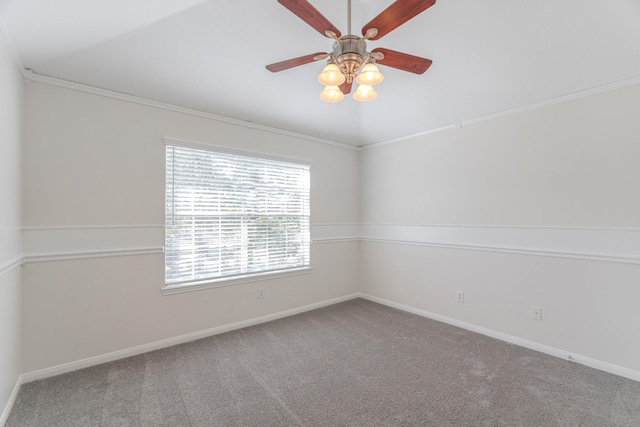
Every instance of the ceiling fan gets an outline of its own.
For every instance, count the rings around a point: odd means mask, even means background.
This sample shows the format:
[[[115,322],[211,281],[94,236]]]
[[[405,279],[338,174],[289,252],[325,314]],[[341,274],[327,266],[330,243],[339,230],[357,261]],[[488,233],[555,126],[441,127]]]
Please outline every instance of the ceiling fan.
[[[327,58],[328,64],[318,78],[319,82],[326,86],[320,95],[321,99],[328,102],[336,102],[342,100],[345,94],[350,94],[354,78],[359,85],[353,96],[355,100],[364,101],[375,99],[377,95],[372,86],[381,82],[383,77],[375,65],[377,63],[416,74],[422,74],[431,66],[432,60],[384,48],[376,48],[369,52],[366,48],[366,40],[377,40],[435,4],[436,0],[396,0],[362,28],[362,37],[351,34],[351,0],[348,0],[348,35],[342,36],[339,30],[306,0],[277,0],[285,7],[323,35],[334,40],[331,53],[319,52],[267,65],[267,69],[273,73]]]

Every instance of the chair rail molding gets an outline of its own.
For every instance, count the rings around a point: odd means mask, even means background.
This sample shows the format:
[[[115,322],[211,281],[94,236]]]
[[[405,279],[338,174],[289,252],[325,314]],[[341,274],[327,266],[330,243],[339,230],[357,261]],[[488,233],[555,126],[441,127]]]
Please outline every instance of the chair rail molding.
[[[79,259],[154,254],[159,254],[163,252],[164,238],[164,225],[114,225],[112,226],[72,226],[50,227],[24,227],[23,232],[23,241],[26,263],[57,261]]]
[[[58,261],[119,256],[130,256],[156,254],[163,254],[164,240],[164,225],[152,225],[123,225],[77,226],[25,227],[22,231],[22,240],[24,247],[24,262],[29,263]],[[311,225],[312,244],[317,244],[359,241],[359,223],[323,223]],[[0,257],[0,268],[2,264],[3,259]]]
[[[317,223],[311,225],[312,244],[322,244],[359,241],[376,243],[427,246],[447,249],[498,252],[534,256],[541,256],[634,264],[640,264],[640,228],[473,225],[424,225],[369,223]],[[0,274],[20,263],[23,249],[25,263],[119,256],[130,256],[162,253],[164,244],[164,225],[114,225],[106,226],[27,227],[21,230],[0,230],[0,237],[10,243],[0,248]]]
[[[316,244],[342,242],[352,241],[356,241],[360,240],[360,225],[356,223],[319,223],[317,224],[312,224],[311,229],[312,243]]]
[[[0,229],[0,276],[18,267],[23,263],[22,236],[22,230],[17,228],[15,229]]]
[[[361,241],[427,246],[463,250],[487,251],[527,255],[580,259],[609,262],[640,264],[640,229],[631,228],[517,226],[447,225],[364,224],[363,224],[360,227]]]

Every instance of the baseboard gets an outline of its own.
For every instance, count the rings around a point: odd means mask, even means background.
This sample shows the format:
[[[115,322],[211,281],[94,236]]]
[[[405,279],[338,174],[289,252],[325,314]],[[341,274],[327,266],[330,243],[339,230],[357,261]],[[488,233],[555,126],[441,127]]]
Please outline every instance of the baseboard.
[[[21,374],[21,384],[58,375],[93,366],[180,344],[211,336],[291,316],[338,303],[357,298],[360,294],[351,294],[303,306],[250,319],[179,336],[121,350],[72,362],[52,367]]]
[[[509,343],[533,350],[580,364],[599,370],[640,382],[640,372],[609,363],[568,352],[563,350],[513,336],[437,314],[381,298],[362,293],[358,293],[358,297],[407,312],[461,328],[500,340]]]
[[[19,378],[11,398],[0,420],[0,427],[5,422],[21,384],[62,374],[112,361],[121,359],[223,333],[291,316],[356,298],[361,298],[387,306],[458,327],[516,345],[577,363],[606,372],[640,382],[640,372],[559,349],[499,332],[430,312],[363,293],[355,293],[275,313],[175,337],[125,349],[56,366],[22,374]]]
[[[16,399],[21,385],[24,383],[22,374],[20,375],[15,385],[11,395],[0,417],[0,427],[4,427],[7,421]]]

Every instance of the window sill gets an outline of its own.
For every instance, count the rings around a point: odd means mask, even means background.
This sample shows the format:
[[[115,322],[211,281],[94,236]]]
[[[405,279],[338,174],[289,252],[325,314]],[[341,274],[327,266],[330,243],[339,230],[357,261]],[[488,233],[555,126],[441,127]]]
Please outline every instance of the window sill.
[[[180,293],[189,292],[207,289],[260,281],[269,280],[285,277],[307,274],[311,273],[313,267],[304,267],[285,271],[275,272],[260,273],[243,276],[233,277],[235,278],[214,279],[206,281],[198,282],[192,284],[170,285],[163,287],[161,291],[163,295],[170,295]]]

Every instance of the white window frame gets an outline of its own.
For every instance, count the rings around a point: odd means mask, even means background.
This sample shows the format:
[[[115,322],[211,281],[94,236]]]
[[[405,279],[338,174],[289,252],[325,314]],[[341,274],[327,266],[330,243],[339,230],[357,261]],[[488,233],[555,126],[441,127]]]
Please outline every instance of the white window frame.
[[[309,273],[312,269],[310,260],[311,254],[310,223],[310,187],[311,163],[303,160],[287,158],[248,151],[235,150],[224,147],[187,141],[171,138],[165,138],[165,171],[167,175],[165,179],[165,200],[165,285],[162,290],[163,294],[170,294],[256,281]],[[167,280],[168,257],[172,256],[168,247],[168,238],[171,227],[169,222],[172,217],[172,209],[168,199],[170,192],[173,196],[174,191],[169,191],[168,160],[167,151],[170,147],[175,147],[179,149],[191,149],[216,153],[226,157],[231,156],[250,161],[254,159],[261,162],[272,162],[276,165],[290,164],[297,169],[306,169],[307,173],[306,192],[306,208],[302,209],[304,213],[302,217],[306,217],[306,223],[303,222],[299,244],[306,250],[306,260],[303,255],[302,263],[295,266],[278,269],[272,269],[231,274],[222,276],[203,278],[173,282]],[[248,255],[243,249],[241,257]]]

